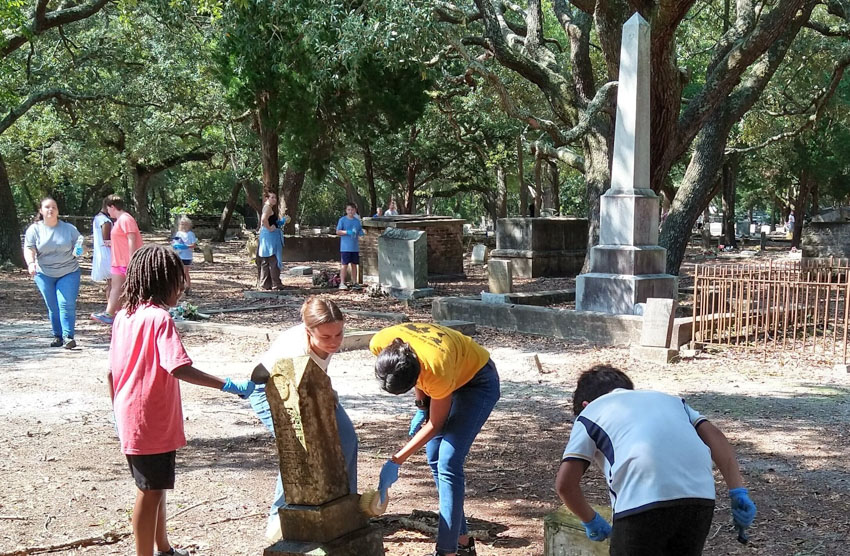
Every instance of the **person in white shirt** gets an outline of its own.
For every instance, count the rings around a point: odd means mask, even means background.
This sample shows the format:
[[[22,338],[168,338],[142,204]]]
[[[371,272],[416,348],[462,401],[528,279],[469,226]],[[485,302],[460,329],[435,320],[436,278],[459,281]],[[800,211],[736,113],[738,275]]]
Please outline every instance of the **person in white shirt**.
[[[701,554],[713,517],[715,496],[712,460],[718,467],[729,489],[733,520],[739,532],[739,540],[746,541],[744,530],[752,524],[757,511],[743,482],[733,449],[722,432],[680,398],[656,391],[635,391],[632,382],[624,372],[610,366],[598,365],[583,373],[578,381],[573,400],[576,417],[556,480],[556,490],[566,506],[582,520],[588,538],[599,542],[611,536],[610,552],[611,556],[685,556]],[[613,514],[613,527],[588,504],[580,486],[581,477],[592,462],[603,471],[608,486]]]
[[[308,356],[321,368],[326,372],[332,356],[339,350],[342,343],[344,330],[344,316],[338,307],[332,300],[318,296],[311,296],[304,303],[301,309],[302,323],[281,332],[266,352],[259,357],[254,373],[268,373],[279,359]],[[335,412],[341,445],[349,481],[349,489],[351,493],[357,493],[357,463],[358,441],[352,422],[341,404],[337,403]],[[266,531],[266,540],[271,543],[277,542],[281,537],[281,528],[278,510],[286,504],[282,482],[282,478],[278,475],[274,501],[271,508]],[[265,390],[265,384],[258,384],[249,399],[255,413],[270,432],[274,435],[273,423]],[[251,378],[257,382],[256,376]]]

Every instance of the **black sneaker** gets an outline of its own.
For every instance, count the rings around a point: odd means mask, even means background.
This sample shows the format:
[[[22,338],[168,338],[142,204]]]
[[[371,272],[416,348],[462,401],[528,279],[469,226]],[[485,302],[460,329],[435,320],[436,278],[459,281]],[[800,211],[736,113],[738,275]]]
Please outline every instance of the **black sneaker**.
[[[469,542],[466,546],[458,546],[457,556],[477,556],[475,545],[474,538],[470,537]]]
[[[60,337],[54,337],[53,341],[50,343],[50,347],[62,347],[64,344],[64,340]]]
[[[67,338],[64,343],[64,348],[69,350],[75,348],[77,345],[74,339],[72,338]]]

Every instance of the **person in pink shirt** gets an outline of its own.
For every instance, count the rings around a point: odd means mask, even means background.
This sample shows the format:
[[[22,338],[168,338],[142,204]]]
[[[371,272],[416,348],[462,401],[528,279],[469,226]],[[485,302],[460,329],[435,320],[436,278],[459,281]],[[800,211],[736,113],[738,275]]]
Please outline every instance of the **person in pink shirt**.
[[[91,314],[92,318],[105,324],[112,324],[115,314],[121,307],[121,296],[129,262],[135,251],[141,247],[143,243],[141,234],[135,219],[123,209],[123,199],[116,195],[109,195],[105,201],[108,214],[114,221],[112,228],[109,246],[111,247],[111,288],[106,310],[103,312]]]
[[[182,262],[176,252],[161,246],[151,245],[140,248],[129,261],[124,289],[126,307],[115,315],[109,354],[108,384],[122,451],[126,456],[137,490],[132,520],[137,556],[188,556],[189,552],[171,546],[166,531],[166,491],[174,487],[176,450],[185,445],[179,380],[214,388],[248,398],[256,385],[249,381],[233,382],[230,378],[222,379],[196,369],[182,344],[176,327],[167,309],[175,305],[185,286]]]

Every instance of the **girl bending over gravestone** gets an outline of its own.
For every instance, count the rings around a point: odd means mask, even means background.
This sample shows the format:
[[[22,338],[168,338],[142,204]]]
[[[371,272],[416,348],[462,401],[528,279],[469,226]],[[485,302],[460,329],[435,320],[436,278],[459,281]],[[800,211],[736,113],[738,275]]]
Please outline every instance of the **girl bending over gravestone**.
[[[397,395],[414,390],[416,411],[410,425],[410,440],[382,467],[378,489],[383,504],[388,489],[398,478],[399,466],[424,445],[439,495],[439,525],[434,556],[475,556],[474,540],[469,536],[463,509],[464,497],[464,462],[472,444],[500,396],[499,376],[488,352],[470,338],[452,329],[429,323],[407,323],[386,328],[375,335],[370,343],[370,349],[377,357],[375,372],[383,390]]]
[[[312,296],[306,300],[301,309],[302,324],[283,331],[261,357],[254,371],[254,381],[264,383],[278,359],[308,356],[326,372],[332,356],[338,351],[343,340],[344,316],[334,302],[324,297]],[[342,450],[346,465],[351,493],[357,493],[357,459],[358,443],[353,424],[342,406],[338,402],[335,411]],[[266,540],[272,544],[281,538],[281,528],[278,510],[286,504],[281,477],[278,473],[274,502],[271,507],[266,532]],[[264,385],[259,383],[249,399],[255,412],[267,429],[274,435],[273,423]]]

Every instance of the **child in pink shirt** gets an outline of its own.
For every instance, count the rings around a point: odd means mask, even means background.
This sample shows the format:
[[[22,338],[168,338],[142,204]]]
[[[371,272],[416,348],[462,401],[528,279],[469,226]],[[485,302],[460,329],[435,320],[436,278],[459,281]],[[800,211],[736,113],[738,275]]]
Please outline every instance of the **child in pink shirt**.
[[[182,262],[175,252],[162,246],[148,245],[135,252],[129,262],[124,290],[126,307],[117,314],[114,320],[109,357],[108,383],[121,444],[137,487],[137,493],[132,520],[137,556],[148,556],[156,550],[155,556],[188,555],[188,551],[172,548],[166,533],[166,490],[174,488],[176,450],[185,445],[179,380],[215,388],[247,398],[256,386],[250,381],[234,382],[229,378],[223,380],[196,369],[184,348],[167,308],[175,305],[186,284]]]

